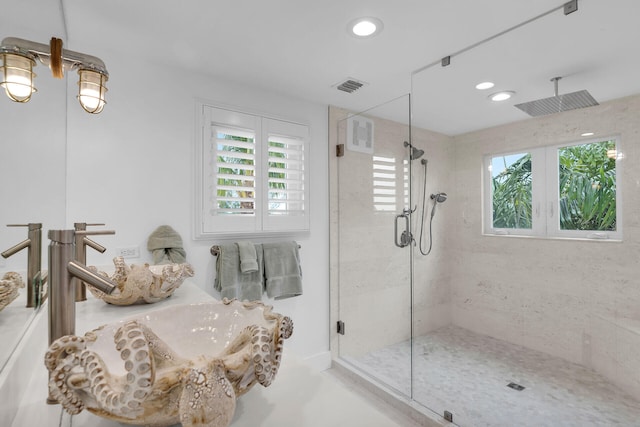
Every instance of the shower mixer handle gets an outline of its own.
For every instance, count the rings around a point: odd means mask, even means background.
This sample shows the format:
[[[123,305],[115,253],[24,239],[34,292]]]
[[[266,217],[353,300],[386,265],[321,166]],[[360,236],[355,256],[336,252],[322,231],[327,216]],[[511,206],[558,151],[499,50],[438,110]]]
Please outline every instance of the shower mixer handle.
[[[412,209],[408,208],[404,208],[402,214],[398,216],[408,216],[410,215],[417,210],[417,205]]]
[[[410,231],[410,222],[409,218],[413,210],[407,209],[405,208],[401,214],[396,215],[394,225],[394,242],[397,247],[403,248],[411,244],[414,240],[412,235]],[[405,221],[405,228],[399,236],[398,233],[398,223],[403,217]]]

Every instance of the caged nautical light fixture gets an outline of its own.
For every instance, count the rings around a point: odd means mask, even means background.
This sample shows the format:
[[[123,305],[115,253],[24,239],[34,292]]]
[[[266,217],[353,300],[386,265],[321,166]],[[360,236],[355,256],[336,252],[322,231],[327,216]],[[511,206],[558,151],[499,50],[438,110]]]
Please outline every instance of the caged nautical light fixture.
[[[62,39],[52,38],[49,45],[34,42],[17,38],[10,37],[2,40],[0,47],[1,67],[3,73],[0,86],[4,87],[7,96],[14,101],[23,103],[29,101],[36,90],[34,83],[35,74],[33,70],[37,60],[50,68],[55,78],[64,78],[64,70],[70,71],[77,68],[79,77],[78,85],[79,89],[77,97],[83,109],[89,113],[96,114],[101,112],[106,104],[105,97],[107,89],[105,85],[108,78],[106,67],[102,60],[96,57],[64,49],[62,49]]]

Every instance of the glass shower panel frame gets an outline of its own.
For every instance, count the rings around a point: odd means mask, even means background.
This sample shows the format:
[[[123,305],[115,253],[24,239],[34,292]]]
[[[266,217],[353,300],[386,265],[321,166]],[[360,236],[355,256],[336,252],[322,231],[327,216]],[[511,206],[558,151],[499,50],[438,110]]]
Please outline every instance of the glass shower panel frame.
[[[337,123],[338,146],[343,155],[337,158],[338,204],[337,214],[338,248],[337,276],[338,280],[339,319],[343,334],[338,337],[339,357],[359,372],[411,398],[411,298],[412,261],[411,175],[410,148],[405,143],[410,141],[409,111],[409,95],[405,95],[359,114],[344,113],[344,118]]]

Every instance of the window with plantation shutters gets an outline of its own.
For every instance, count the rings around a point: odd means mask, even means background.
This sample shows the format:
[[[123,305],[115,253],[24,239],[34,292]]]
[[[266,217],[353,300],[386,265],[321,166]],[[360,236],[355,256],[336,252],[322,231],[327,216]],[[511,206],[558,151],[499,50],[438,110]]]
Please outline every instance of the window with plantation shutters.
[[[235,234],[283,233],[308,230],[309,225],[308,190],[308,126],[210,106],[203,104],[200,142],[196,161],[198,193],[196,211],[196,238],[205,238],[210,235]]]
[[[266,167],[265,192],[266,196],[265,207],[266,214],[263,226],[264,230],[279,230],[285,227],[293,227],[298,230],[308,228],[308,209],[307,182],[306,178],[308,127],[298,124],[270,119],[263,119],[263,124],[266,146]]]
[[[213,125],[212,130],[214,141],[212,145],[215,149],[215,170],[216,174],[215,199],[215,215],[255,215],[255,150],[255,136],[253,132],[240,129],[235,129],[217,125]]]

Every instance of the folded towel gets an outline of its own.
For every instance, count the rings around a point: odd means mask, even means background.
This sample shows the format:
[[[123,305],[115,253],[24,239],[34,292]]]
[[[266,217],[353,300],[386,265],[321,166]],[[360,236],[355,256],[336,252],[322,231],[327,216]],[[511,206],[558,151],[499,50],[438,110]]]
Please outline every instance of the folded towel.
[[[219,252],[216,262],[216,276],[214,284],[215,289],[219,291],[222,298],[254,301],[262,299],[263,287],[263,257],[261,245],[256,244],[255,249],[257,256],[258,270],[253,272],[243,273],[240,269],[240,259],[238,245],[235,244],[219,245]]]
[[[148,237],[147,249],[152,252],[153,264],[185,263],[186,261],[186,252],[183,248],[183,244],[181,236],[171,227],[167,225],[161,225]]]
[[[272,298],[277,299],[282,299],[300,295],[302,294],[302,275],[300,266],[298,246],[296,242],[263,243],[264,259],[264,265],[267,295]]]
[[[240,268],[243,273],[254,272],[258,272],[258,266],[256,249],[254,244],[250,242],[237,242],[236,244],[238,245],[240,260]]]

